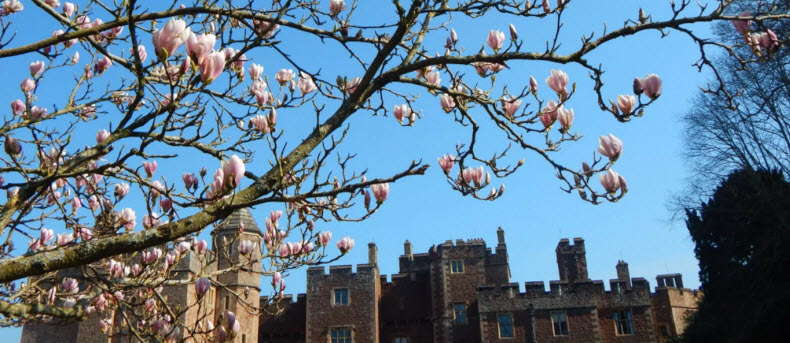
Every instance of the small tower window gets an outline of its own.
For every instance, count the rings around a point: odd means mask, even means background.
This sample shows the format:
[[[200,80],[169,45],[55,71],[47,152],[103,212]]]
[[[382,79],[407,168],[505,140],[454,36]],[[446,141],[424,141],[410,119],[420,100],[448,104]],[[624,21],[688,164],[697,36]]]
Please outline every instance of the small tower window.
[[[463,261],[461,260],[455,260],[451,261],[451,273],[455,274],[456,273],[462,273],[464,272],[464,268]]]
[[[333,301],[333,305],[348,305],[349,303],[348,290],[349,289],[345,288],[334,289]]]

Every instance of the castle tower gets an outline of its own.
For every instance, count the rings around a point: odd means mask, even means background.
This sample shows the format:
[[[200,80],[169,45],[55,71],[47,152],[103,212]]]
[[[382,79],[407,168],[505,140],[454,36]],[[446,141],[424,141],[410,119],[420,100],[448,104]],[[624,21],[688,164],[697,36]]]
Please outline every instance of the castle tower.
[[[583,238],[573,238],[573,245],[570,245],[569,240],[565,238],[560,240],[556,249],[556,253],[560,280],[572,283],[579,281],[585,281],[589,279],[587,269],[585,245]]]
[[[259,318],[260,276],[261,241],[262,233],[248,209],[242,208],[234,212],[223,221],[217,225],[212,233],[213,239],[213,249],[217,256],[217,269],[223,269],[240,264],[243,266],[238,270],[224,273],[215,278],[218,282],[226,287],[217,287],[215,306],[215,325],[220,315],[227,311],[233,312],[240,324],[241,329],[233,341],[235,343],[247,343],[256,342],[258,337]],[[239,250],[241,243],[246,240],[257,244],[250,255],[242,255]],[[238,232],[243,223],[244,228],[243,232]],[[228,242],[229,246],[224,247],[222,242]]]

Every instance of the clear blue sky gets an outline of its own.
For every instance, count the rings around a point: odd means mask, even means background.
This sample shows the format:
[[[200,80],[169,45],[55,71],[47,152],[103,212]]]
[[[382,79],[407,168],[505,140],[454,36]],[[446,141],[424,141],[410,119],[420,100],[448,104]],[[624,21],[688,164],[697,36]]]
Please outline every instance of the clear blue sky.
[[[506,183],[506,195],[492,203],[461,197],[449,189],[435,160],[440,155],[453,152],[456,142],[468,140],[467,131],[455,125],[450,116],[440,110],[438,99],[424,92],[417,105],[424,117],[413,127],[400,127],[392,117],[375,117],[360,112],[351,119],[349,137],[339,149],[340,153],[359,153],[353,165],[359,171],[368,168],[368,178],[386,177],[399,171],[415,159],[432,165],[424,177],[410,177],[391,185],[390,198],[376,215],[362,223],[321,224],[317,229],[334,231],[333,242],[347,234],[356,240],[357,246],[338,264],[357,264],[367,262],[367,242],[377,242],[381,274],[397,273],[397,258],[403,251],[403,241],[411,240],[416,254],[449,239],[484,238],[490,246],[495,245],[497,226],[505,229],[513,282],[558,280],[554,251],[559,238],[584,237],[590,278],[607,280],[616,277],[615,264],[621,259],[629,262],[632,276],[647,278],[655,287],[655,274],[682,272],[686,286],[698,288],[698,268],[690,239],[682,221],[671,221],[667,205],[673,194],[682,189],[683,179],[688,176],[683,160],[680,116],[688,107],[706,77],[690,65],[698,59],[698,48],[675,31],[662,40],[658,32],[648,32],[607,45],[588,57],[593,64],[603,63],[605,70],[605,95],[613,100],[618,94],[630,94],[633,77],[655,72],[664,80],[663,96],[642,117],[623,125],[597,108],[586,71],[573,67],[563,67],[579,90],[568,106],[576,110],[575,130],[585,135],[579,142],[568,144],[553,157],[573,168],[591,159],[598,136],[612,133],[624,140],[624,153],[614,168],[627,178],[630,191],[619,203],[593,206],[561,191],[553,171],[537,155],[511,149],[511,163],[525,157],[525,167],[505,180],[493,180],[495,185]],[[579,36],[594,31],[600,34],[605,22],[610,29],[621,26],[626,18],[634,19],[641,6],[660,21],[669,17],[668,1],[643,0],[609,2],[574,1],[564,15],[563,53],[579,47]],[[473,21],[458,20],[449,25],[457,31],[467,52],[476,52],[485,41],[488,29],[507,31],[507,24],[514,23],[526,48],[540,50],[553,32],[554,19],[517,21],[507,17],[493,16]],[[295,60],[316,70],[320,67],[325,78],[333,81],[336,75],[356,76],[360,74],[336,45],[305,41],[285,30],[279,34],[285,50],[292,51]],[[531,74],[539,80],[542,96],[549,97],[544,80],[554,66],[543,63],[512,63],[509,70],[497,75],[498,85],[505,81],[515,88],[523,87]],[[3,95],[0,103],[9,103],[20,95],[18,83],[27,76],[27,63],[40,58],[32,55],[4,60],[0,68],[7,81],[0,86]],[[36,21],[42,19],[34,5],[25,2],[25,11],[13,17],[15,29],[36,27],[21,34],[14,45],[50,35],[54,27]],[[294,147],[308,128],[304,124],[315,117],[306,109],[279,111],[279,124]],[[377,24],[375,16],[392,9],[391,2],[360,2],[355,24]],[[250,55],[271,79],[279,68],[292,67],[266,49]],[[61,94],[63,82],[70,82],[74,67],[43,82],[38,97]],[[160,172],[170,180],[179,180],[185,162],[159,160]],[[508,145],[506,141],[493,132],[484,132],[482,150],[489,154]],[[305,292],[304,271],[296,271],[287,279],[289,293]],[[426,40],[431,53],[441,51],[446,34],[436,33]],[[91,123],[84,137],[75,138],[75,147],[91,143],[99,125]],[[247,169],[262,175],[268,154],[261,152]],[[133,189],[126,206],[136,208],[140,223],[143,210]],[[261,225],[272,206],[252,209]],[[21,329],[1,329],[10,341],[18,340]],[[707,24],[692,27],[704,36],[710,35]],[[150,58],[154,53],[149,39],[144,39]],[[219,166],[215,161],[207,165],[210,172]],[[466,75],[474,77],[471,68]],[[191,165],[195,172],[201,166]]]

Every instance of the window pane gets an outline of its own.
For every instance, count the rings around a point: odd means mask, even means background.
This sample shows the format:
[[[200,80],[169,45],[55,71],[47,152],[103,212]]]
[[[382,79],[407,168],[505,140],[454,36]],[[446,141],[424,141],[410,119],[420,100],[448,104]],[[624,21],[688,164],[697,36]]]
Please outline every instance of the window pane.
[[[454,306],[455,322],[457,324],[466,324],[467,320],[466,319],[466,305],[464,304],[455,304]]]
[[[500,337],[514,337],[513,328],[513,320],[512,315],[499,315],[498,317],[499,331]]]
[[[349,304],[348,303],[348,290],[346,289],[336,289],[334,293],[334,304],[345,305]]]

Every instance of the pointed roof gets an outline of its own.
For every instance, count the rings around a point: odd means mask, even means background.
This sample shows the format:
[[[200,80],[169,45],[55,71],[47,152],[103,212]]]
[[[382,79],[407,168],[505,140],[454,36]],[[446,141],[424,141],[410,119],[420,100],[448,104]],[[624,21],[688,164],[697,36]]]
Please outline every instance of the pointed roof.
[[[262,234],[261,230],[253,218],[253,217],[248,208],[241,208],[232,213],[224,220],[215,226],[215,231],[233,231],[238,230],[242,222],[244,225],[244,231]]]

